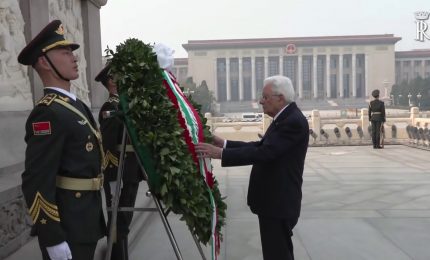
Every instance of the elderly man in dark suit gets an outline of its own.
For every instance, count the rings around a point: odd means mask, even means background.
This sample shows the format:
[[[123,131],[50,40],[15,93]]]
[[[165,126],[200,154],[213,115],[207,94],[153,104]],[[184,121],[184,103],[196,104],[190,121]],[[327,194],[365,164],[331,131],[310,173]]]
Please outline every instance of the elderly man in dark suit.
[[[273,76],[265,79],[262,95],[260,102],[266,115],[273,117],[273,121],[260,141],[252,142],[227,141],[215,136],[213,144],[200,143],[196,145],[196,151],[202,157],[221,159],[222,166],[232,166],[253,165],[250,178],[248,193],[248,204],[252,212],[258,215],[263,254],[264,260],[275,260],[294,259],[292,239],[292,230],[296,224],[300,215],[304,164],[309,140],[309,128],[307,120],[294,101],[295,93],[290,79],[283,76]]]

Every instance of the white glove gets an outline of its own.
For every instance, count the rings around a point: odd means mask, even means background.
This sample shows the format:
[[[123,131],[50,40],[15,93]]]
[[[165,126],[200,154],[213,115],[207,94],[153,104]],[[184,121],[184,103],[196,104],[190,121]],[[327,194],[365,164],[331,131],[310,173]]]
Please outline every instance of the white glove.
[[[65,260],[72,259],[72,254],[70,249],[66,241],[63,242],[54,246],[48,247],[46,248],[51,260]]]

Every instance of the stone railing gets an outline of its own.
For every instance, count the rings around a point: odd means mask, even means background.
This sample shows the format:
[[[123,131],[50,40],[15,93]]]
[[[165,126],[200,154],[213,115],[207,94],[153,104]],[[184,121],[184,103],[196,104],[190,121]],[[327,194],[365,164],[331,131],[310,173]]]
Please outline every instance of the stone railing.
[[[368,110],[364,107],[351,116],[345,115],[341,116],[341,113],[322,113],[318,110],[314,110],[309,114],[308,119],[310,130],[310,139],[309,144],[312,146],[337,145],[367,145],[371,144],[371,128],[368,116]],[[384,144],[415,144],[429,147],[430,137],[430,131],[427,129],[430,124],[430,117],[425,113],[420,113],[417,107],[412,107],[410,111],[402,111],[394,113],[387,113],[386,121],[384,125],[385,135]],[[258,140],[264,133],[271,122],[271,118],[265,116],[262,121],[254,122],[250,122],[232,121],[225,118],[213,117],[209,114],[205,114],[213,133],[223,138],[235,140],[248,141]]]

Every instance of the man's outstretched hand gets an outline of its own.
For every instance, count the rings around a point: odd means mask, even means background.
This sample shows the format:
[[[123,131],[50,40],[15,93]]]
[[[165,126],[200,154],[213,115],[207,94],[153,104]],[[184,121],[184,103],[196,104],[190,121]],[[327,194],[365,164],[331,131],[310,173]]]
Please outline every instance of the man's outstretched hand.
[[[222,155],[222,151],[223,149],[214,145],[206,143],[199,143],[195,145],[195,149],[197,154],[199,158],[204,158],[221,159]],[[215,142],[215,137],[214,139],[214,144]],[[223,143],[224,143],[223,139],[222,142]],[[216,137],[219,139],[221,138]]]

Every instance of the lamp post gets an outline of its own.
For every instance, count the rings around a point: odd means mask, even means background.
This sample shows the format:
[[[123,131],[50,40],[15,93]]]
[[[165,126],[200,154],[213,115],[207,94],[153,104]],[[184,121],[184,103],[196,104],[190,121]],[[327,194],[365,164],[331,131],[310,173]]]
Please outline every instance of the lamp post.
[[[409,106],[411,106],[411,98],[412,96],[409,92],[408,97]]]
[[[383,82],[384,90],[384,98],[387,98],[388,96],[388,86],[389,82],[386,78]]]
[[[420,101],[422,96],[419,92],[417,95],[418,103],[418,108],[420,108]]]
[[[394,106],[395,106],[395,104],[394,95],[392,94],[390,94],[391,101],[391,105]]]

